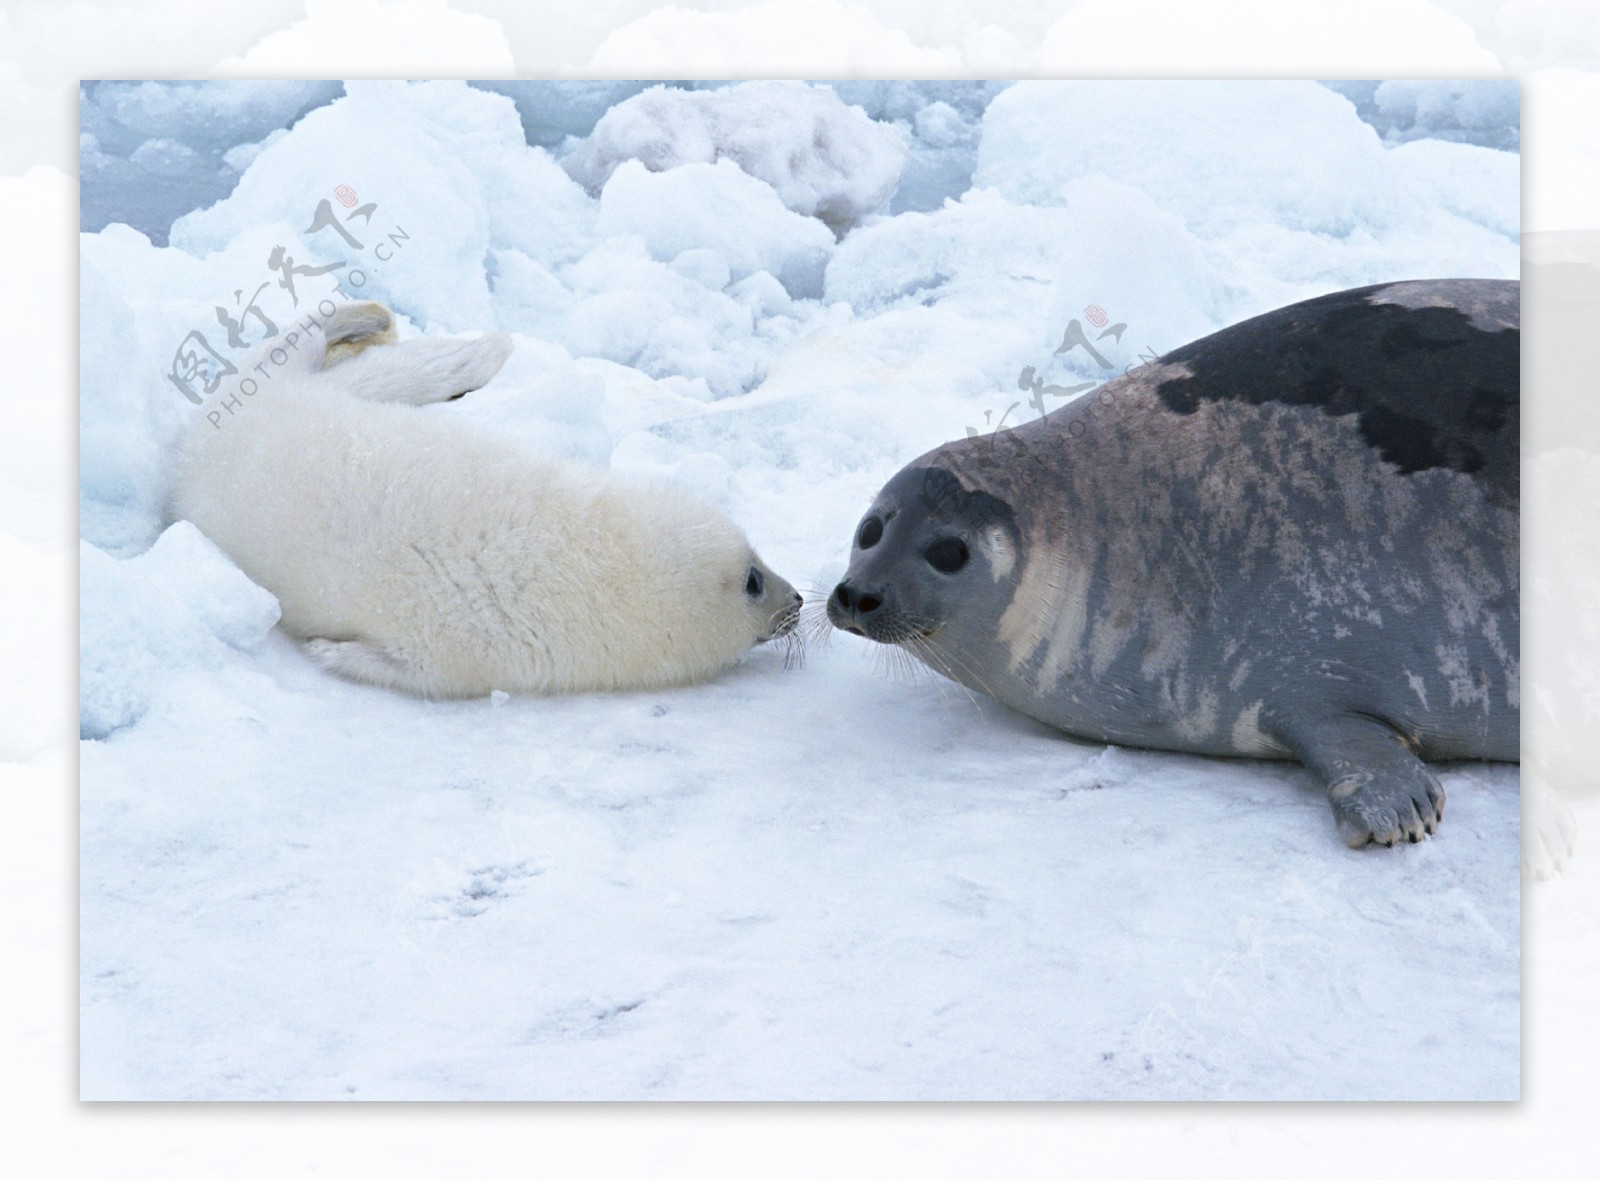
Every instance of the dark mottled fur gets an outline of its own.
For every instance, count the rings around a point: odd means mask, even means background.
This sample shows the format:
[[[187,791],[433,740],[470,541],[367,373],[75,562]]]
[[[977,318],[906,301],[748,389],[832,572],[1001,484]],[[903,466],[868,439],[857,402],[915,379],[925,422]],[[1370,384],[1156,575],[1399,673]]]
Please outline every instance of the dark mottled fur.
[[[1132,372],[1046,417],[997,435],[952,442],[915,461],[886,485],[867,515],[883,525],[857,535],[849,570],[828,607],[833,623],[906,648],[937,670],[1037,718],[1089,739],[1210,754],[1300,758],[1324,780],[1342,834],[1351,844],[1419,839],[1438,825],[1444,795],[1421,759],[1517,759],[1520,716],[1518,528],[1517,284],[1449,280],[1386,285],[1314,299],[1228,328]],[[932,555],[956,539],[971,556],[958,571],[937,570]]]
[[[1156,390],[1163,404],[1177,413],[1192,414],[1201,402],[1227,399],[1315,406],[1328,415],[1356,414],[1363,438],[1404,474],[1439,467],[1468,473],[1483,472],[1485,483],[1503,504],[1519,504],[1519,328],[1482,330],[1461,309],[1438,307],[1411,308],[1367,301],[1382,285],[1330,294],[1250,319],[1167,354],[1161,362],[1188,366],[1194,375],[1164,382]]]

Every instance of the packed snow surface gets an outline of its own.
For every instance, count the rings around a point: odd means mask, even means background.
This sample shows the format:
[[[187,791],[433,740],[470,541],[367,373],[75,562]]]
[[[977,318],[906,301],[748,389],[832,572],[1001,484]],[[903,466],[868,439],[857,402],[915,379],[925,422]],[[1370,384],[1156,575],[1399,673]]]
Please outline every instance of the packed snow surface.
[[[1021,370],[1061,387],[1097,380],[1250,315],[1330,290],[1400,278],[1517,275],[1517,156],[1456,137],[1380,136],[1345,97],[1316,83],[853,83],[652,90],[640,84],[576,84],[541,107],[535,85],[349,82],[329,102],[302,88],[248,99],[188,83],[122,95],[140,135],[241,165],[222,199],[198,189],[164,245],[115,220],[82,235],[82,1093],[90,1098],[1514,1099],[1519,1089],[1518,770],[1471,763],[1440,768],[1450,807],[1437,837],[1401,850],[1347,851],[1309,774],[1294,765],[1194,758],[1079,743],[840,634],[793,669],[766,647],[709,685],[671,692],[429,703],[329,678],[275,628],[276,602],[167,505],[174,454],[186,428],[248,430],[253,399],[229,365],[270,334],[305,334],[325,298],[383,298],[409,335],[506,330],[517,350],[493,383],[462,401],[416,410],[469,421],[530,451],[675,479],[726,509],[780,574],[823,593],[842,572],[858,516],[897,468],[940,442],[1028,417]],[[1055,345],[1092,308],[1125,329],[1096,343],[1109,367]],[[1463,92],[1450,118],[1485,123],[1510,114]]]

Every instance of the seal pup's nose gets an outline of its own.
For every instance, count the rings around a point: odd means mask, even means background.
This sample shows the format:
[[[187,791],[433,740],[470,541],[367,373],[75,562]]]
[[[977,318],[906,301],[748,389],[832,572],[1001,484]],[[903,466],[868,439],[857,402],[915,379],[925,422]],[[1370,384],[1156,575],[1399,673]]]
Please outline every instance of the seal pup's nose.
[[[791,601],[782,607],[777,614],[777,623],[774,630],[774,634],[780,636],[785,635],[794,630],[798,623],[803,602],[803,598],[797,591],[791,594]]]

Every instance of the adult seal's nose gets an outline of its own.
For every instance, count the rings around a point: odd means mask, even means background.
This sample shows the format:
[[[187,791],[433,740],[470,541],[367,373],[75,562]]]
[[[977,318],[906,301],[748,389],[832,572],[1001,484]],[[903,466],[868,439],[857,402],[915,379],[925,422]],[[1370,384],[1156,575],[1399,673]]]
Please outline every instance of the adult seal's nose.
[[[830,605],[843,615],[865,618],[883,606],[883,600],[881,594],[865,592],[842,582],[835,588]]]

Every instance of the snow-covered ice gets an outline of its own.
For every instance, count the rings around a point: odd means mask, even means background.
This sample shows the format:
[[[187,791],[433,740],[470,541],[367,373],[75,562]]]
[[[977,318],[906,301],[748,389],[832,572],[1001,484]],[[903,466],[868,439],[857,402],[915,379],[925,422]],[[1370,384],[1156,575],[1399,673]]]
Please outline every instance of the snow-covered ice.
[[[85,229],[98,229],[116,220],[150,228],[155,240],[164,243],[166,227],[183,212],[228,194],[252,158],[257,144],[286,127],[305,112],[331,101],[342,91],[339,82],[200,81],[177,83],[162,82],[88,81],[80,90],[82,223]]]
[[[1354,102],[1360,115],[1391,143],[1427,138],[1465,143],[1515,151],[1520,143],[1520,107],[1519,84],[1516,79],[1418,80],[1393,79],[1385,81],[1350,81],[1325,83]]]
[[[830,87],[791,81],[751,81],[713,90],[693,91],[657,86],[618,103],[600,118],[585,141],[563,161],[565,169],[591,192],[599,192],[624,162],[635,161],[652,172],[672,171],[689,164],[709,164],[726,160],[767,185],[787,209],[817,218],[841,234],[884,206],[898,184],[906,155],[900,132],[841,100]]]
[[[1485,144],[1517,118],[1500,93],[1460,92],[1446,128],[1439,96],[1418,91],[1408,126],[1478,135],[1381,135],[1348,98],[1318,83],[852,83],[650,90],[637,83],[346,83],[332,95],[212,96],[198,83],[98,95],[137,111],[138,145],[165,140],[243,169],[225,197],[196,182],[165,246],[128,226],[88,224],[82,238],[82,1093],[88,1098],[1516,1098],[1519,1085],[1518,770],[1468,763],[1441,769],[1451,805],[1438,837],[1400,850],[1347,851],[1310,776],[1297,767],[1113,749],[1073,741],[928,674],[895,673],[864,641],[838,634],[795,670],[764,648],[712,684],[671,693],[429,703],[330,679],[272,627],[276,603],[165,505],[176,442],[196,415],[248,430],[251,396],[224,407],[241,375],[202,387],[232,357],[227,321],[249,345],[301,322],[334,287],[391,303],[406,335],[504,329],[518,346],[499,378],[463,401],[416,411],[464,418],[521,446],[680,481],[729,511],[774,568],[803,587],[831,587],[860,513],[889,474],[936,443],[1031,415],[1017,382],[1024,367],[1059,385],[1097,379],[1252,314],[1321,292],[1394,278],[1518,274],[1517,155]],[[1127,329],[1100,344],[1112,369],[1053,352],[1066,324],[1094,303]]]
[[[730,278],[744,279],[761,270],[775,276],[792,295],[815,298],[821,295],[823,272],[834,244],[832,235],[818,219],[788,210],[769,185],[745,172],[726,157],[715,163],[691,163],[661,171],[651,171],[635,160],[626,160],[612,172],[601,193],[597,232],[608,238],[638,235],[654,259],[672,263],[688,252],[696,252],[700,259],[721,258],[722,267],[695,265],[688,271],[710,289],[720,291]]]

